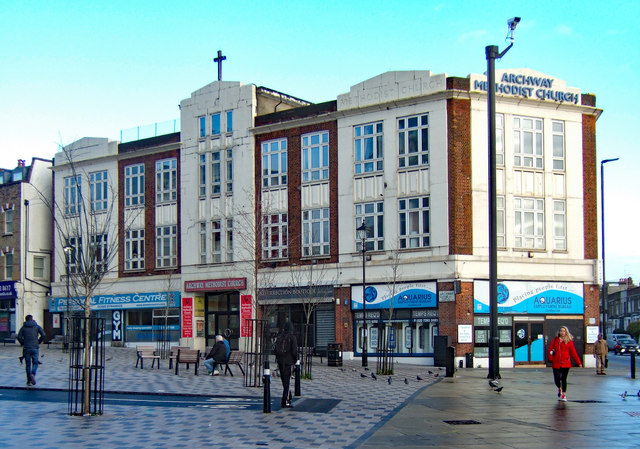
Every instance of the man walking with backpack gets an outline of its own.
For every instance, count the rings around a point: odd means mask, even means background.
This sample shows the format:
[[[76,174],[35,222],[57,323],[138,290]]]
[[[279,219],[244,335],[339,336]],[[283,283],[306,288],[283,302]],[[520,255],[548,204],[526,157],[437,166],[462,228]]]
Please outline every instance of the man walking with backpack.
[[[31,386],[36,384],[35,374],[36,374],[39,362],[39,344],[43,342],[46,338],[46,335],[42,327],[37,324],[31,315],[26,315],[24,323],[18,334],[17,339],[23,347],[23,357],[25,358],[26,366],[27,386]]]
[[[290,383],[292,372],[292,366],[296,364],[298,357],[297,341],[293,331],[293,327],[292,323],[287,321],[284,325],[281,332],[277,338],[275,346],[276,360],[281,375],[281,379],[283,387],[283,391],[281,403],[281,408],[288,408],[292,407],[291,400]]]

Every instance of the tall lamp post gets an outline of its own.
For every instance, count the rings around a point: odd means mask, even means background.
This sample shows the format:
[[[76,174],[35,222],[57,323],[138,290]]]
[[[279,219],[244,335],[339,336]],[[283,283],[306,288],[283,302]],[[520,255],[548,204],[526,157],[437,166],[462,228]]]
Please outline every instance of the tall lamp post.
[[[610,159],[601,160],[601,228],[602,235],[601,237],[602,243],[602,278],[603,282],[602,297],[602,318],[603,316],[602,330],[603,338],[606,339],[607,329],[607,287],[605,265],[605,229],[604,198],[604,164],[619,160],[619,158],[614,158]]]
[[[66,310],[65,319],[66,327],[65,332],[64,347],[67,351],[69,344],[70,324],[70,312],[71,314],[69,275],[70,259],[73,248],[69,243],[68,238],[63,249],[65,256],[65,263],[66,285]]]
[[[363,220],[362,224],[356,229],[358,238],[361,240],[362,252],[362,292],[363,314],[363,323],[362,346],[363,346],[362,353],[362,367],[368,367],[368,351],[367,332],[366,309],[366,287],[365,282],[366,278],[365,274],[366,250],[366,241],[368,228]]]
[[[489,182],[489,265],[490,291],[490,331],[489,354],[489,372],[487,378],[496,379],[500,378],[499,369],[499,341],[497,319],[497,218],[496,191],[496,133],[495,110],[496,109],[495,60],[502,58],[513,45],[515,29],[521,17],[515,17],[508,20],[508,30],[511,42],[506,49],[500,52],[498,46],[492,45],[485,48],[487,63],[488,91],[488,108],[489,164],[488,178]]]

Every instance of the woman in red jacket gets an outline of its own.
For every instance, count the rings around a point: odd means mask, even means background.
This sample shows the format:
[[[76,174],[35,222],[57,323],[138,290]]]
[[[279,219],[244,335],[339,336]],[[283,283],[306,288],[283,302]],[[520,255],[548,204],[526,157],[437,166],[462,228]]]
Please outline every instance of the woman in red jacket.
[[[552,341],[549,347],[549,359],[552,363],[555,384],[558,388],[558,397],[560,401],[566,401],[567,379],[568,373],[571,366],[571,356],[581,368],[582,364],[576,351],[573,342],[573,338],[566,326],[561,326],[557,335]]]

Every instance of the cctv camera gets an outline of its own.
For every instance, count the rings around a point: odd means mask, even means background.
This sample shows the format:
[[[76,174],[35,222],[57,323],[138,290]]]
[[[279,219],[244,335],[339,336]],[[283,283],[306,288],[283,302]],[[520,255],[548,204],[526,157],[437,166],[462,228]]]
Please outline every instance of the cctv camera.
[[[514,30],[521,19],[520,17],[514,17],[508,20],[508,26],[510,30]]]

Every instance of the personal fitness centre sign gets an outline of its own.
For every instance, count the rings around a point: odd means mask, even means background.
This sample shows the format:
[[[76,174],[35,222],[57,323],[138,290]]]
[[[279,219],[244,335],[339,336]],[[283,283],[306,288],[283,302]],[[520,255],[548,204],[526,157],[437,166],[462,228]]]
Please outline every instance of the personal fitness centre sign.
[[[497,71],[496,76],[496,95],[510,96],[522,98],[527,98],[560,103],[580,104],[580,93],[579,89],[567,87],[565,81],[559,79],[553,78],[541,73],[529,70],[512,70],[510,71]],[[489,84],[485,76],[477,75],[471,75],[470,79],[471,83],[471,91],[476,91],[487,92]]]

